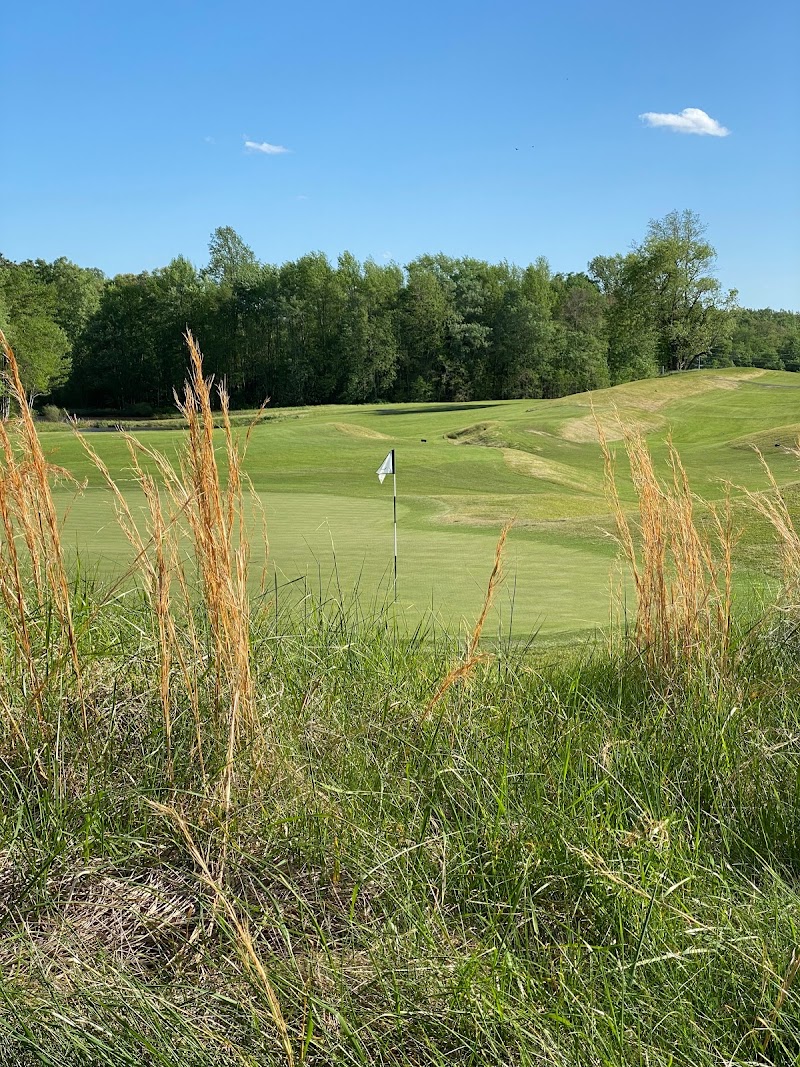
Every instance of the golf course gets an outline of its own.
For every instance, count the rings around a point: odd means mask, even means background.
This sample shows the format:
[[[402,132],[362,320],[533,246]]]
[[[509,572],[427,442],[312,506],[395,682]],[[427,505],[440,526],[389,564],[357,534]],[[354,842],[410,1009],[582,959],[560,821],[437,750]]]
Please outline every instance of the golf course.
[[[4,23],[4,162],[0,196],[0,1067],[800,1067],[800,201],[797,197],[800,5],[406,4],[57,4],[16,5]]]
[[[227,413],[225,395],[210,391],[197,344],[189,335],[190,371],[178,416],[121,427],[34,419],[10,347],[4,346],[17,416],[0,426],[3,460],[0,499],[0,784],[5,803],[1,822],[0,1065],[260,1067],[402,1065],[745,1067],[796,1063],[800,1040],[797,988],[798,744],[797,633],[800,545],[792,519],[797,473],[797,377],[750,369],[687,372],[554,400],[309,408]],[[377,479],[393,449],[398,491],[399,596],[393,597],[393,477]]]
[[[789,487],[799,478],[794,445],[800,429],[800,385],[792,373],[734,368],[686,372],[554,400],[347,406],[265,410],[251,437],[244,466],[262,508],[253,507],[252,575],[281,606],[308,594],[347,599],[357,592],[362,607],[380,607],[393,599],[392,477],[380,485],[375,472],[391,448],[396,452],[398,506],[398,594],[395,616],[412,628],[427,616],[454,632],[474,621],[483,601],[499,532],[506,521],[515,523],[507,543],[503,585],[499,588],[485,634],[526,639],[535,633],[555,641],[607,626],[625,596],[625,580],[619,567],[595,419],[599,421],[613,451],[626,428],[644,433],[659,470],[666,474],[666,442],[671,435],[699,498],[720,502],[730,486],[740,550],[735,555],[737,588],[759,583],[768,569],[770,534],[741,503],[741,490],[762,491],[768,483],[754,446],[761,450],[780,486]],[[55,495],[66,518],[64,545],[80,555],[83,568],[114,582],[131,567],[133,553],[117,524],[111,494],[68,425],[42,435],[48,457],[84,484],[80,491],[62,482]],[[85,434],[120,486],[137,502],[124,436],[110,430]],[[173,457],[185,434],[166,419],[159,430],[128,427],[143,445]],[[617,465],[622,504],[635,508],[623,450]],[[244,435],[247,416],[236,413],[237,434]],[[266,519],[267,548],[262,531],[261,508]]]

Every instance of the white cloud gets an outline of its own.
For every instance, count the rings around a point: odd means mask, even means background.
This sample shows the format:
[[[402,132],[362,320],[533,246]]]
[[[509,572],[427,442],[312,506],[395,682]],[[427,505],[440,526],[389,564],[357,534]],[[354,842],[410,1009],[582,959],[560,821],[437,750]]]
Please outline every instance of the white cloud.
[[[288,153],[291,150],[284,146],[271,144],[266,142],[256,142],[246,139],[244,143],[244,147],[247,152],[254,153],[259,153],[269,155],[276,155]]]
[[[649,112],[641,114],[639,118],[647,125],[651,127],[665,127],[675,132],[720,137],[728,136],[730,131],[702,110],[697,108],[686,108],[678,114]]]

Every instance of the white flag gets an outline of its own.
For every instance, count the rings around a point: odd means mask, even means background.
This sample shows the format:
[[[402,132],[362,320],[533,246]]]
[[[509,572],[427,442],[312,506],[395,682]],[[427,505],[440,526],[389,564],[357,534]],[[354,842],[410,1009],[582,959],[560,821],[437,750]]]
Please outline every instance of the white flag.
[[[394,473],[393,458],[393,452],[390,452],[376,472],[379,478],[380,483],[382,484],[386,476]]]

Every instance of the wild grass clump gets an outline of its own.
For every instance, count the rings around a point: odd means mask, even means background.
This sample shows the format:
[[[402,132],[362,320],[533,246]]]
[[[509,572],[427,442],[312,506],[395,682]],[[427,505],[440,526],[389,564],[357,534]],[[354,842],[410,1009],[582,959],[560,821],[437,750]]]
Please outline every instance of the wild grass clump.
[[[119,522],[134,551],[151,609],[159,659],[159,688],[168,758],[172,762],[173,687],[177,679],[191,711],[195,734],[193,750],[205,782],[206,776],[205,749],[210,738],[227,739],[220,782],[223,795],[228,796],[237,758],[244,749],[265,759],[266,743],[265,724],[258,719],[250,666],[249,538],[245,515],[243,463],[249,432],[242,447],[234,437],[229,415],[228,395],[222,383],[215,389],[220,408],[225,465],[224,480],[215,446],[212,380],[204,378],[201,353],[191,333],[187,333],[191,371],[182,395],[175,399],[188,427],[185,444],[176,464],[123,431],[135,483],[145,502],[148,516],[143,529],[109,470],[84,437],[81,442],[115,498]],[[208,737],[204,738],[202,705],[212,710]],[[199,621],[194,601],[198,600],[202,608]],[[184,544],[187,534],[191,542],[188,554]]]
[[[795,662],[779,653],[721,694],[660,693],[632,666],[599,648],[545,658],[508,649],[448,693],[447,716],[419,717],[455,647],[398,642],[391,631],[351,627],[337,608],[318,606],[302,638],[258,622],[254,682],[270,710],[282,761],[295,768],[291,783],[233,780],[224,883],[218,878],[219,830],[207,807],[185,787],[178,759],[172,787],[154,768],[149,738],[103,745],[89,773],[61,796],[24,785],[24,764],[1,764],[0,904],[0,1029],[9,1062],[211,1064],[453,1064],[790,1064],[800,1052],[800,1007],[795,965],[800,857],[796,741],[800,728]],[[137,688],[150,707],[151,730],[159,721],[158,678],[143,675]],[[128,673],[132,628],[102,658]],[[115,715],[113,693],[90,693],[106,733]]]
[[[606,482],[621,548],[633,579],[636,597],[636,608],[632,636],[633,642],[649,670],[669,674],[677,668],[710,667],[717,673],[724,673],[730,648],[734,535],[729,504],[719,507],[695,498],[678,452],[671,440],[666,444],[670,477],[666,482],[658,476],[645,438],[639,432],[623,426],[622,435],[638,510],[638,523],[634,526],[620,498],[613,456],[599,420],[597,426],[606,470]],[[702,507],[705,523],[701,526],[695,514]]]
[[[63,659],[69,663],[69,695],[60,712],[70,717],[77,710],[84,732],[88,729],[87,712],[82,690],[82,668],[73,616],[70,588],[61,541],[61,528],[50,485],[51,477],[70,478],[68,472],[49,465],[41,445],[13,352],[0,330],[0,346],[5,364],[5,380],[8,393],[19,412],[11,436],[4,421],[0,419],[0,448],[3,454],[0,469],[0,519],[3,535],[0,544],[0,594],[6,609],[5,614],[24,679],[15,665],[11,683],[22,686],[36,711],[41,732],[51,732],[57,725],[48,718],[42,694],[53,671],[62,679],[66,678],[59,664]],[[8,726],[21,740],[21,731],[5,697],[3,701]]]

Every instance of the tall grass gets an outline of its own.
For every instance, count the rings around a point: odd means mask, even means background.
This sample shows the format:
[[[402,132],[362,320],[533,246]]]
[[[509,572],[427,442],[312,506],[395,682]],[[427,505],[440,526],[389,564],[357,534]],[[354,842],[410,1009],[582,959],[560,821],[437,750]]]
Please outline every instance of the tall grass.
[[[729,503],[721,508],[695,498],[678,452],[671,440],[666,444],[670,477],[667,481],[658,476],[645,438],[638,432],[624,426],[622,435],[638,510],[638,523],[634,526],[620,498],[614,459],[601,423],[597,419],[597,429],[605,466],[606,483],[622,551],[634,582],[636,607],[632,638],[649,669],[670,672],[677,667],[713,663],[724,672],[730,646],[734,534]],[[696,518],[698,506],[704,511],[705,525],[701,527]]]
[[[452,686],[469,678],[473,673],[477,665],[488,660],[488,654],[479,651],[480,639],[498,587],[502,579],[502,568],[505,543],[512,524],[508,522],[502,529],[497,542],[493,563],[482,608],[470,635],[463,659],[447,672],[425,708],[424,714],[426,718]]]
[[[212,736],[227,739],[220,789],[227,805],[237,756],[241,747],[265,756],[264,724],[257,719],[250,665],[250,600],[248,590],[249,538],[245,516],[243,460],[252,424],[242,447],[234,437],[229,415],[228,395],[222,383],[216,391],[221,413],[226,471],[221,472],[214,438],[213,381],[204,377],[201,353],[191,333],[186,336],[191,365],[182,397],[175,399],[189,429],[176,466],[160,452],[144,447],[134,436],[124,432],[134,479],[146,503],[149,517],[144,532],[109,470],[85,438],[80,441],[116,499],[118,521],[136,553],[136,561],[143,574],[158,640],[160,696],[170,765],[173,669],[176,663],[195,726],[195,754],[205,777],[205,766],[200,689],[195,673],[201,663],[211,680]],[[203,648],[190,587],[197,585],[211,647]],[[182,544],[188,530],[192,548],[187,557]]]
[[[768,485],[768,491],[760,493],[746,492],[746,496],[754,510],[770,524],[776,536],[782,578],[781,601],[782,608],[795,612],[800,605],[800,534],[797,529],[789,506],[761,452],[756,448]]]
[[[34,423],[13,351],[0,330],[0,345],[5,361],[5,376],[8,393],[19,409],[14,442],[0,419],[0,444],[4,460],[0,473],[0,517],[4,535],[0,548],[0,592],[7,609],[7,618],[14,631],[16,647],[24,660],[30,698],[36,707],[41,728],[53,726],[45,720],[42,692],[53,663],[65,655],[69,659],[77,694],[77,703],[84,731],[88,729],[87,712],[81,684],[82,669],[73,617],[68,578],[61,542],[61,529],[50,485],[50,476],[70,477],[67,472],[51,466],[46,460]],[[35,656],[32,629],[47,628],[47,660],[43,663]],[[56,627],[50,627],[50,611],[55,613]],[[20,540],[27,551],[23,557],[18,550]]]

